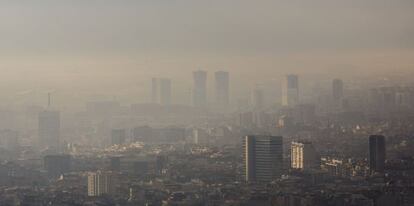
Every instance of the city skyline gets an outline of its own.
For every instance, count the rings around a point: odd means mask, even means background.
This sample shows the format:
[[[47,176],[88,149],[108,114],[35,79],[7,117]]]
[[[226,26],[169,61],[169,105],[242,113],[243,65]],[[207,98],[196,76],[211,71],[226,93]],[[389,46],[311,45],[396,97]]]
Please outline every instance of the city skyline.
[[[312,0],[283,1],[279,0],[213,0],[203,1],[181,0],[156,1],[150,0],[115,1],[89,0],[60,0],[24,1],[0,0],[0,206],[136,206],[386,206],[413,206],[414,200],[414,0],[350,0],[346,1]]]
[[[134,2],[70,1],[55,2],[48,0],[42,2],[20,3],[1,0],[2,26],[1,50],[2,58],[0,85],[0,102],[28,102],[38,104],[42,101],[41,95],[52,90],[57,90],[56,105],[72,104],[99,99],[111,99],[115,96],[125,102],[144,102],[148,100],[147,79],[156,76],[168,77],[175,82],[176,98],[172,101],[182,104],[188,102],[192,71],[201,68],[211,73],[224,68],[232,74],[232,97],[237,98],[257,83],[263,81],[281,80],[283,75],[292,73],[300,75],[304,82],[306,76],[328,75],[332,78],[350,79],[361,75],[370,76],[374,72],[380,79],[400,71],[412,75],[413,43],[410,37],[414,29],[411,22],[413,18],[413,3],[402,0],[390,2],[382,0],[339,2],[334,3],[318,0],[311,4],[306,1],[290,2],[277,1],[255,2],[230,0],[225,2],[215,0],[208,3],[180,0],[175,3],[159,3],[147,1]]]

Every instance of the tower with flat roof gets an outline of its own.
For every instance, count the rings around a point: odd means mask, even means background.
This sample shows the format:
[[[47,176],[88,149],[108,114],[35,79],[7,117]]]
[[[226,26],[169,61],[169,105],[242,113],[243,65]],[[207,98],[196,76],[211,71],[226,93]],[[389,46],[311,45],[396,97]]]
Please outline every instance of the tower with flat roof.
[[[319,169],[320,167],[320,158],[312,143],[311,142],[303,141],[293,141],[291,144],[291,168],[304,171],[314,169]]]
[[[205,107],[207,104],[207,72],[205,71],[199,70],[193,72],[193,106],[196,107]]]
[[[283,137],[279,136],[259,135],[250,135],[243,138],[243,150],[244,172],[245,181],[250,182],[269,182],[280,177],[283,171]]]
[[[289,74],[291,75],[287,75],[284,80],[282,86],[282,105],[285,106],[294,106],[298,104],[299,102],[299,80],[297,75]]]
[[[369,138],[369,165],[371,174],[376,173],[383,173],[385,169],[386,150],[385,149],[385,137],[381,135],[371,135]]]

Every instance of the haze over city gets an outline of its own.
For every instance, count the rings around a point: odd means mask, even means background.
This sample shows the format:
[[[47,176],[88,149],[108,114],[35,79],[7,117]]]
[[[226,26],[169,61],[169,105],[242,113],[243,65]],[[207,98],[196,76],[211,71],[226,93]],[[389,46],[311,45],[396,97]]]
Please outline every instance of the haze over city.
[[[343,1],[321,0],[258,0],[208,0],[204,1],[176,0],[48,0],[28,1],[0,0],[0,206],[131,206],[135,205],[162,206],[413,206],[414,200],[414,0],[351,0]]]
[[[237,97],[252,85],[262,81],[281,80],[285,73],[303,74],[315,78],[322,75],[331,77],[369,75],[374,69],[377,73],[410,72],[413,65],[413,2],[403,0],[391,1],[379,0],[335,2],[322,0],[312,1],[265,1],[255,2],[242,0],[214,1],[95,1],[58,1],[45,0],[38,2],[1,1],[1,34],[2,86],[9,102],[14,100],[13,95],[32,89],[39,93],[49,90],[58,90],[56,104],[63,104],[70,100],[76,100],[73,104],[90,99],[89,95],[98,95],[107,98],[116,97],[129,103],[147,101],[149,97],[147,90],[149,77],[156,76],[173,78],[176,103],[188,103],[189,96],[187,90],[191,88],[191,70],[200,69],[211,71],[224,70],[232,72],[232,91]],[[33,100],[33,92],[28,96]]]

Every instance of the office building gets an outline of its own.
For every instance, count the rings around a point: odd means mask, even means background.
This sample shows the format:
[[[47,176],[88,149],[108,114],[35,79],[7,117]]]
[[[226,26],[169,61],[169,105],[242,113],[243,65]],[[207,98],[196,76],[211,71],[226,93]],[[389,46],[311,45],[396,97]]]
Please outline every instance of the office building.
[[[207,104],[207,72],[205,71],[200,70],[198,71],[193,72],[193,106],[196,107],[205,107]]]
[[[92,172],[88,174],[88,196],[100,196],[106,194],[106,195],[110,195],[114,194],[117,182],[115,174],[111,172],[102,171],[98,171],[96,172]]]
[[[296,75],[287,75],[284,80],[282,86],[282,105],[285,106],[294,106],[298,104],[299,102],[299,87],[298,76]]]
[[[160,97],[159,97],[161,106],[162,105],[170,105],[172,101],[171,102],[172,97],[171,86],[171,81],[172,80],[163,78],[159,80],[160,85],[159,83],[160,92],[159,90]]]
[[[291,144],[291,168],[293,169],[302,170],[306,170],[319,169],[320,167],[320,157],[316,150],[311,142],[301,141],[293,141]]]
[[[110,164],[109,162],[109,170],[112,171],[120,171],[121,169],[121,156],[112,156],[114,157],[110,157],[109,160]]]
[[[151,103],[165,105],[170,105],[172,102],[172,86],[171,79],[165,78],[152,78],[151,95]]]
[[[226,107],[229,103],[230,98],[229,97],[229,73],[224,71],[217,71],[215,74],[215,85],[216,91],[215,89],[216,101],[217,105],[221,107]]]
[[[343,81],[340,79],[334,79],[332,83],[332,91],[333,99],[336,101],[338,101],[342,99],[343,97]]]
[[[62,155],[48,155],[44,157],[44,168],[47,172],[50,178],[51,177],[57,177],[65,173],[70,172],[71,168],[71,164],[72,162],[71,157],[70,155],[66,155],[60,154]]]
[[[282,175],[283,169],[283,138],[280,136],[269,136],[263,135],[257,136],[251,135],[243,138],[243,149],[244,173],[245,181],[250,182],[258,182],[265,183],[273,180],[278,178]]]
[[[262,110],[264,107],[264,92],[261,86],[260,85],[256,85],[255,89],[253,90],[252,97],[253,106],[255,110]]]
[[[38,124],[38,134],[39,146],[41,149],[50,148],[48,149],[58,150],[59,148],[60,140],[59,142],[60,134],[60,113],[57,111],[51,111],[47,110],[39,113]]]
[[[369,138],[369,165],[371,174],[376,173],[383,173],[385,169],[386,150],[385,149],[385,137],[381,135],[371,135]]]

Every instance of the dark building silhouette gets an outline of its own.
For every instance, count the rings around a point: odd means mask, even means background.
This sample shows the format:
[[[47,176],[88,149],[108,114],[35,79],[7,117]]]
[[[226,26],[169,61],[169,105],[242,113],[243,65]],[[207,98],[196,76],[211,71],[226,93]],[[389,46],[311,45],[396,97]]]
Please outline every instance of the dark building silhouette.
[[[382,173],[384,172],[386,155],[385,146],[385,137],[381,135],[371,135],[369,138],[369,164],[371,173]]]
[[[269,182],[281,176],[283,171],[283,137],[280,136],[254,135],[243,137],[243,153],[244,169],[245,181],[250,182]]]
[[[264,107],[264,99],[265,97],[263,89],[261,86],[262,85],[256,85],[256,86],[253,91],[252,95],[252,99],[253,105],[255,110],[262,110]]]
[[[193,90],[193,106],[196,107],[205,107],[207,103],[207,72],[201,70],[193,72],[193,85],[194,83]]]
[[[299,79],[297,75],[294,75],[290,74],[292,75],[287,75],[284,80],[282,86],[282,105],[287,106],[294,106],[298,104],[299,102]]]
[[[60,142],[59,140],[60,136],[60,113],[57,111],[51,111],[47,110],[39,113],[38,126],[38,131],[39,145],[41,149],[47,148],[52,149],[58,150]]]
[[[69,155],[65,155],[61,154],[63,155],[48,155],[44,157],[44,168],[47,172],[50,177],[58,177],[58,176],[71,171],[71,156]]]
[[[121,169],[121,157],[119,156],[113,156],[115,157],[110,157],[109,160],[110,161],[109,164],[109,170],[114,171],[120,171]]]
[[[216,102],[219,106],[224,107],[228,105],[229,103],[229,73],[224,71],[217,71],[215,74],[215,82],[216,92],[215,90],[216,98]]]

